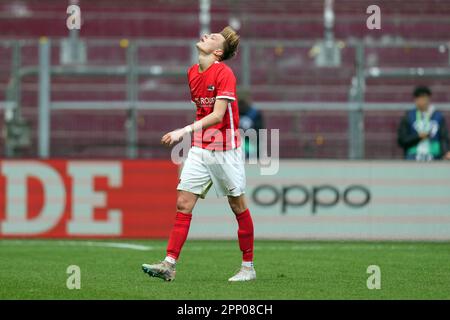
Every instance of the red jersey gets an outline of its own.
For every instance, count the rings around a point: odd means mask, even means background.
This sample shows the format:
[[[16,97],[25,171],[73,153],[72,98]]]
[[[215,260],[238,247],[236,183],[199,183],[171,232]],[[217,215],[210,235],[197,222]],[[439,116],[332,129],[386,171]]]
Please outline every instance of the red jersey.
[[[213,150],[228,150],[236,148],[240,146],[240,138],[238,129],[239,119],[239,112],[236,93],[236,79],[232,70],[225,64],[221,62],[214,62],[208,69],[203,72],[199,72],[199,65],[195,64],[188,69],[188,78],[192,101],[196,106],[196,122],[209,114],[213,112],[214,106],[216,99],[227,99],[228,105],[221,123],[202,130],[202,132],[194,132],[192,141],[192,145],[206,149]]]

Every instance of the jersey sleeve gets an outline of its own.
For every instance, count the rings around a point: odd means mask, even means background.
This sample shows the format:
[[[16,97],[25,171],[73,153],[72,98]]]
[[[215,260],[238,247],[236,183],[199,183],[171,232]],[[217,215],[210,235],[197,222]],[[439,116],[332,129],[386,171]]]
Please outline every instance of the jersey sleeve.
[[[236,98],[235,87],[236,89],[236,79],[231,69],[227,68],[224,68],[219,71],[217,75],[216,86],[216,99],[220,98],[224,99],[235,100]]]
[[[191,91],[190,85],[191,73],[194,66],[192,66],[188,68],[187,73],[187,79],[189,86],[190,91],[191,103],[195,105],[196,103],[194,102],[194,98],[192,94],[192,89]]]

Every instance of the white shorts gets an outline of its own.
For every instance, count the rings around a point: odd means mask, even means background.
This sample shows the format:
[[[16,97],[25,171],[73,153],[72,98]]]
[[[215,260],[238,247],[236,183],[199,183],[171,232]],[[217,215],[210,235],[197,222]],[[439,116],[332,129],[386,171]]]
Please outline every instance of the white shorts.
[[[183,167],[177,189],[187,191],[198,195],[203,199],[213,184],[217,197],[226,196],[239,196],[245,193],[245,189],[246,179],[245,174],[243,153],[240,147],[235,149],[223,151],[213,151],[193,146],[189,151],[188,155]]]

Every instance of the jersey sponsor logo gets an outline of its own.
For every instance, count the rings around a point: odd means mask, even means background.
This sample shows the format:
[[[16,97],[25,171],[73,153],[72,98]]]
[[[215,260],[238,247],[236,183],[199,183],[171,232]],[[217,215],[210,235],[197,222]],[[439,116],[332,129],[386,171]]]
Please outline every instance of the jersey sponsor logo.
[[[214,97],[204,97],[200,98],[198,97],[194,99],[196,104],[199,105],[214,105],[216,98]]]

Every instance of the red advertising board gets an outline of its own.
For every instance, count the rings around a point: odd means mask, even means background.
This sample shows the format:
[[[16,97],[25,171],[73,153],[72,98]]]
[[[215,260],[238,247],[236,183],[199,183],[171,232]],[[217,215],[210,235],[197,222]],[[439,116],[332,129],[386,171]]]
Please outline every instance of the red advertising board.
[[[118,237],[129,238],[162,238],[168,236],[175,216],[176,190],[178,179],[178,167],[169,161],[152,161],[130,160],[119,161],[103,160],[94,161],[74,160],[5,160],[0,162],[0,238],[34,237],[51,238],[114,238]]]

